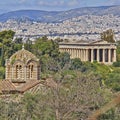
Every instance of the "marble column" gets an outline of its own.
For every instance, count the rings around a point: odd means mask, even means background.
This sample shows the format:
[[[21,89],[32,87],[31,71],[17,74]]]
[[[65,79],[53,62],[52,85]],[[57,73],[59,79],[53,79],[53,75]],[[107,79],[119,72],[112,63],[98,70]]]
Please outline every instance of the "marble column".
[[[72,50],[72,59],[74,56],[74,47]]]
[[[67,52],[69,53],[69,48],[67,48]]]
[[[82,61],[82,53],[81,52],[82,50],[80,48],[80,58]]]
[[[85,50],[83,48],[83,61],[85,61]]]
[[[91,62],[93,62],[93,49],[91,49]]]
[[[75,47],[75,59],[77,56],[77,49]]]
[[[88,61],[88,49],[86,49],[86,61]]]
[[[71,47],[71,59],[73,56],[73,49]]]
[[[111,59],[111,49],[108,49],[108,63],[112,62]]]
[[[79,58],[79,49],[77,49],[77,58]]]
[[[72,49],[70,47],[70,58],[72,55]]]
[[[73,47],[73,59],[75,55],[75,49]]]
[[[103,54],[103,58],[102,62],[105,63],[105,49],[103,49],[103,53],[102,56]]]
[[[81,49],[80,50],[80,58],[82,61]]]
[[[69,54],[71,57],[70,47],[69,49]]]
[[[78,49],[78,55],[79,53],[78,58],[80,58],[80,49]]]
[[[100,60],[100,52],[98,48],[97,50],[97,62],[101,61]]]
[[[116,49],[114,49],[114,50],[113,54],[114,52],[113,57],[113,62],[116,62]]]

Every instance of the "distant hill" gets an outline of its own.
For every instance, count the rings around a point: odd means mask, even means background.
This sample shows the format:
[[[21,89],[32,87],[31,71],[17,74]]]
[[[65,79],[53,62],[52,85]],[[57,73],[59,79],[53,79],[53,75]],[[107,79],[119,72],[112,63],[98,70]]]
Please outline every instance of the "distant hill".
[[[0,21],[3,22],[7,21],[8,19],[23,20],[38,21],[42,21],[40,22],[45,21],[46,22],[48,17],[49,18],[50,18],[54,16],[60,12],[56,12],[52,11],[51,12],[47,11],[35,10],[17,10],[19,11],[14,11],[6,13],[0,15]]]
[[[87,7],[74,9],[66,11],[58,11],[60,12],[54,11],[49,11],[33,10],[22,10],[14,11],[6,13],[0,15],[0,22],[5,22],[10,19],[21,20],[37,21],[42,22],[60,22],[71,18],[80,16],[85,15],[104,15],[111,14],[120,16],[120,6],[102,6],[100,7]]]

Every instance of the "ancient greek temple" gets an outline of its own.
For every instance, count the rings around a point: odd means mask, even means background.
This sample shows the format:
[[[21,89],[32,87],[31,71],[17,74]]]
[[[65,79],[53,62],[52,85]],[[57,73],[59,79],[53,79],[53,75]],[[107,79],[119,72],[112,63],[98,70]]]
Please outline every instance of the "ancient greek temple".
[[[80,58],[82,62],[83,61],[89,61],[91,62],[96,61],[100,63],[108,64],[109,65],[113,63],[114,62],[116,62],[116,44],[114,43],[109,43],[106,41],[104,41],[100,40],[100,41],[85,43],[61,43],[59,44],[59,48],[60,52],[67,52],[69,53],[71,58]]]

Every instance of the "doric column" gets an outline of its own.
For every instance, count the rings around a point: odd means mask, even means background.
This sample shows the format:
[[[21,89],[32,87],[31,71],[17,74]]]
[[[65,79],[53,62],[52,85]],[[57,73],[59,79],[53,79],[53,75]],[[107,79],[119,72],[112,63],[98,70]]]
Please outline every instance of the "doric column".
[[[75,49],[73,47],[73,59],[75,55]]]
[[[77,58],[77,49],[75,47],[75,58]]]
[[[80,49],[78,49],[78,58],[80,58]]]
[[[69,54],[71,58],[71,49],[69,47]]]
[[[75,48],[73,48],[73,58],[75,58]]]
[[[88,49],[86,49],[86,61],[88,61]]]
[[[73,48],[71,48],[71,58],[73,58]]]
[[[67,48],[67,52],[69,53],[69,48]]]
[[[69,53],[71,57],[71,48],[69,48]]]
[[[74,58],[73,56],[74,59],[76,55],[76,51],[74,47],[74,56],[73,54]]]
[[[114,49],[113,61],[114,62],[116,62],[116,49]]]
[[[67,48],[67,52],[69,53],[69,48]]]
[[[70,57],[71,59],[72,52],[70,47]]]
[[[69,49],[70,59],[71,57],[71,48],[69,48]]]
[[[82,62],[82,49],[80,49],[80,58]]]
[[[82,49],[82,61],[84,61],[84,49]]]
[[[79,51],[77,47],[77,58],[79,58]]]
[[[100,58],[99,49],[97,49],[97,62],[99,62]]]
[[[85,49],[83,49],[83,61],[85,61]]]
[[[91,62],[93,62],[93,49],[91,49]]]
[[[108,61],[110,64],[111,60],[111,49],[108,49]]]
[[[86,49],[84,49],[84,61],[86,61]]]
[[[77,49],[77,58],[79,58],[79,49]]]
[[[79,57],[81,60],[81,49],[79,49]]]
[[[75,54],[74,58],[76,58],[77,54],[77,51],[75,47],[74,52],[75,50]]]
[[[86,61],[86,49],[84,49],[84,61]]]
[[[77,54],[76,58],[80,58],[79,57],[78,49],[76,49]]]
[[[80,49],[80,58],[82,62],[82,49]]]
[[[66,48],[64,48],[64,52],[66,52]]]
[[[65,48],[65,52],[67,52],[67,48]]]
[[[75,58],[75,49],[73,49],[73,58]]]
[[[72,48],[72,54],[71,58],[73,58],[74,54],[74,48]]]
[[[81,49],[79,49],[79,57],[81,60]]]
[[[103,58],[102,62],[105,63],[105,49],[103,49]]]

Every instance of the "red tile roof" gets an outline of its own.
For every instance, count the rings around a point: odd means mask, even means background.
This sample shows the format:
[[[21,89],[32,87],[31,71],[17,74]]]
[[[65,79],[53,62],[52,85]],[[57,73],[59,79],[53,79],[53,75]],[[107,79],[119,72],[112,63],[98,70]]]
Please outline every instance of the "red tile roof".
[[[12,82],[8,80],[2,80],[0,83],[0,89],[1,93],[7,93],[16,92],[17,91],[16,88]]]
[[[22,93],[26,92],[26,91],[31,89],[31,87],[32,89],[33,87],[35,92],[37,88],[38,90],[39,84],[40,84],[44,86],[49,87],[56,88],[57,85],[56,84],[51,78],[44,80],[30,80],[29,82],[23,83],[25,84],[20,87],[19,88],[14,85],[15,84],[8,80],[2,80],[0,83],[0,93],[4,93],[2,94],[7,93],[9,94],[10,93]]]
[[[40,81],[38,80],[32,80],[28,82],[27,82],[21,87],[17,89],[20,93],[23,93],[28,90],[34,87],[39,84],[40,84]]]

